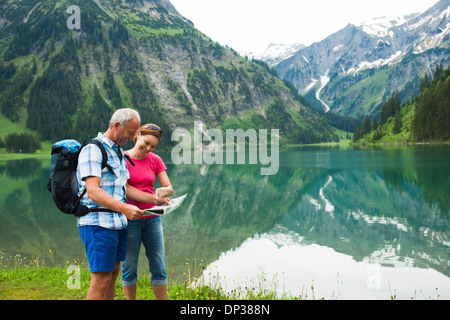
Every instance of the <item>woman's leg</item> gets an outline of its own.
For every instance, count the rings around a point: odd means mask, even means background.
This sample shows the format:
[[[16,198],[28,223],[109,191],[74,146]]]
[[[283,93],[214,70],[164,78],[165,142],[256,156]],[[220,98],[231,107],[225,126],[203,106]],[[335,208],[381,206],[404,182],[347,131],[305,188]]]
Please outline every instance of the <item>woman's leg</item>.
[[[167,300],[167,279],[165,262],[165,254],[163,230],[161,219],[159,216],[154,218],[146,219],[145,225],[142,237],[142,241],[146,250],[146,255],[149,261],[149,266],[151,274],[151,282],[153,290],[157,300]]]
[[[127,300],[136,300],[136,284],[138,281],[137,271],[139,252],[141,243],[142,235],[142,231],[143,219],[128,221],[128,242],[126,255],[126,259],[122,265],[122,276],[121,280],[124,294]]]

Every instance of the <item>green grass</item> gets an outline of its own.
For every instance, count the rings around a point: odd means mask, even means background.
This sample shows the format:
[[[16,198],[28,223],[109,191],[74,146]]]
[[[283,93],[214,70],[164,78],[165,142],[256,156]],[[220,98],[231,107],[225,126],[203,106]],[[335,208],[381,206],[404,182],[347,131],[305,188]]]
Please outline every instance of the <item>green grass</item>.
[[[88,268],[81,266],[79,276],[80,281],[78,288],[74,279],[75,273],[66,268],[54,267],[22,267],[24,266],[10,269],[0,269],[0,300],[80,300],[85,299],[90,283],[90,273]],[[188,282],[182,280],[181,282],[171,281],[168,287],[168,299],[173,300],[204,300],[227,299],[219,290],[212,289],[207,286],[199,286],[195,288],[190,288],[187,286]],[[142,300],[155,300],[155,298],[150,283],[148,274],[143,274],[139,279],[137,286],[137,299]],[[116,300],[123,300],[125,299],[119,278],[116,282]]]
[[[400,112],[402,123],[401,129],[396,134],[394,131],[394,127],[395,121],[394,117],[390,117],[384,124],[379,126],[377,130],[372,130],[357,141],[354,145],[361,147],[388,147],[397,147],[402,148],[414,145],[419,145],[424,144],[419,141],[415,141],[411,128],[415,113],[415,104],[403,106]],[[435,141],[433,142],[427,142],[426,145],[448,145],[450,141]],[[377,132],[380,135],[377,137]]]
[[[69,263],[64,267],[45,267],[45,262],[37,258],[29,260],[19,255],[7,258],[2,255],[0,259],[0,300],[81,300],[85,299],[90,283],[90,272],[85,262],[75,261],[74,265],[79,271],[79,283],[74,280],[77,273],[69,269]],[[169,271],[168,300],[266,300],[289,299],[295,300],[299,298],[283,295],[279,297],[275,291],[277,283],[267,281],[266,276],[262,275],[244,286],[227,292],[222,288],[219,278],[214,276],[207,282],[203,276],[205,267],[201,261],[199,265],[195,260],[193,268],[187,260],[186,265],[186,272],[176,275],[174,271]],[[150,276],[147,272],[139,277],[137,285],[137,300],[155,300],[150,281]],[[116,285],[116,300],[125,300],[119,276]]]
[[[26,128],[25,124],[25,120],[26,121],[24,117],[21,118],[19,122],[14,122],[10,120],[5,117],[0,112],[0,138],[4,139],[5,136],[12,133],[29,133],[33,134],[36,133],[31,130]]]
[[[38,150],[34,153],[12,153],[6,152],[5,148],[0,148],[0,161],[12,160],[16,160],[30,158],[48,159],[50,162],[52,143],[49,141],[43,141],[41,144],[41,149]]]

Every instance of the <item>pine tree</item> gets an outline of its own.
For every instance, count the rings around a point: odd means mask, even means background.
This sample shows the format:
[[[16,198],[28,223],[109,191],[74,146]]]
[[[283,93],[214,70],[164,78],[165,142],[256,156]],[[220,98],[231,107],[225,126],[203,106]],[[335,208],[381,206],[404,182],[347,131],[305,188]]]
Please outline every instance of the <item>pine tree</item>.
[[[435,78],[430,82],[427,75],[422,78],[421,83],[422,90],[416,101],[415,115],[411,127],[415,141],[437,141],[435,140],[447,141],[450,137],[450,66],[445,70],[441,69],[441,66],[436,66]]]
[[[421,79],[419,87],[419,91],[421,92],[427,88],[430,82],[429,74],[427,73],[425,73],[425,74]]]
[[[379,127],[378,126],[377,115],[373,115],[372,127],[374,131],[375,130]]]
[[[394,123],[393,132],[394,134],[398,134],[401,130],[402,126],[402,120],[401,113],[399,110],[395,115],[394,119]]]
[[[361,127],[361,134],[364,135],[368,133],[372,130],[372,126],[371,123],[370,118],[367,114],[366,116]]]
[[[392,94],[390,98],[384,103],[383,102],[380,118],[380,124],[382,124],[386,123],[387,119],[390,117],[394,116],[396,112],[400,110],[400,105],[401,101],[399,92],[396,91],[396,92]]]

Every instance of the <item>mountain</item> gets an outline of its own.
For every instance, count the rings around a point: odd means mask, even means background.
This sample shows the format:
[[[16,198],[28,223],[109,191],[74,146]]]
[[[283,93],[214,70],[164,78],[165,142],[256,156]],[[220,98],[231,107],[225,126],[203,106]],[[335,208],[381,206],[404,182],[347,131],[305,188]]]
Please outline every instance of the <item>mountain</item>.
[[[442,0],[423,13],[394,18],[379,18],[357,25],[350,24],[323,40],[298,51],[292,56],[280,62],[274,66],[280,77],[291,82],[316,108],[334,113],[361,118],[368,114],[379,114],[383,102],[395,91],[399,91],[402,101],[418,95],[420,78],[427,72],[431,73],[439,63],[446,65],[450,62],[450,0]]]
[[[306,47],[306,46],[300,43],[280,44],[270,43],[266,49],[262,52],[258,53],[249,52],[245,52],[242,54],[251,58],[261,60],[267,63],[272,66],[285,59],[293,55],[297,51],[302,49]]]
[[[293,87],[279,79],[265,63],[251,61],[240,56],[234,51],[219,45],[197,30],[191,22],[181,16],[169,0],[78,0],[79,16],[68,8],[74,3],[68,0],[45,0],[37,3],[33,1],[0,0],[0,120],[10,132],[22,126],[22,131],[35,132],[41,139],[54,141],[71,137],[82,140],[92,137],[105,128],[111,114],[116,108],[131,107],[139,110],[143,122],[158,123],[166,133],[161,144],[170,145],[171,132],[178,127],[191,129],[197,119],[208,127],[253,129],[268,128],[280,129],[282,141],[293,143],[309,143],[337,139],[325,115],[307,106]],[[69,28],[73,23],[78,17],[81,28]],[[3,136],[9,132],[0,131]]]
[[[377,37],[384,37],[390,35],[390,29],[396,26],[399,26],[405,23],[410,19],[417,16],[419,14],[414,14],[407,16],[391,16],[377,17],[367,21],[361,22],[360,24],[356,25],[366,33],[372,36]]]

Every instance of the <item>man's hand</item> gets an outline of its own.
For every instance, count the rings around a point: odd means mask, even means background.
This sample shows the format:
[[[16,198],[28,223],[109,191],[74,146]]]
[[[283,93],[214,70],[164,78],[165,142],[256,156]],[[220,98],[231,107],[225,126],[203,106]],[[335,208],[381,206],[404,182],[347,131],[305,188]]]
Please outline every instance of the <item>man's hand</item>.
[[[135,220],[139,219],[144,215],[144,211],[133,205],[129,204],[124,204],[123,207],[120,212],[124,214],[129,220]]]
[[[139,219],[144,215],[144,211],[133,205],[127,204],[115,199],[99,187],[101,179],[98,177],[89,177],[85,179],[87,192],[88,197],[92,200],[98,204],[102,206],[121,213],[125,215],[128,219],[133,220]]]

